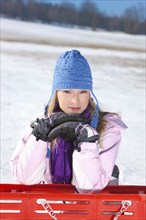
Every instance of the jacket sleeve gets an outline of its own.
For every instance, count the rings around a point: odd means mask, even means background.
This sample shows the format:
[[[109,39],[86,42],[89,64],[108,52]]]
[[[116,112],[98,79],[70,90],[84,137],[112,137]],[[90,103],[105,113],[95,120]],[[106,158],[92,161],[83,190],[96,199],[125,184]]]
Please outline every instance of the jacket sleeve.
[[[101,138],[100,143],[101,141],[101,146],[97,143],[85,143],[85,142],[81,144],[81,150],[80,152],[76,151],[74,151],[73,156],[73,178],[72,183],[80,193],[89,193],[96,192],[101,190],[109,183],[115,163],[117,156],[119,146],[121,139],[121,130],[125,129],[126,125],[120,120],[119,116],[111,114],[108,116],[106,116],[107,124],[104,132]],[[92,135],[96,133],[94,131],[94,133]]]
[[[41,140],[37,141],[33,134],[31,134],[32,130],[29,125],[29,128],[28,126],[20,139],[15,151],[14,152],[11,158],[10,163],[11,168],[13,175],[18,182],[24,184],[28,185],[40,183],[44,178],[44,174],[46,167],[46,161],[47,147],[47,143]]]

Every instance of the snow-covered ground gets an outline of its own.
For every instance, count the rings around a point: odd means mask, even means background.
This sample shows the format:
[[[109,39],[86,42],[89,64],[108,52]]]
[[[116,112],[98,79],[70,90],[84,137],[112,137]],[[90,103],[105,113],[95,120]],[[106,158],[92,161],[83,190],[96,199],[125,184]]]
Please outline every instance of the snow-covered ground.
[[[25,127],[35,116],[38,112],[42,111],[49,98],[51,89],[52,77],[54,66],[59,55],[66,50],[75,49],[79,49],[89,62],[93,73],[94,85],[94,90],[101,107],[106,110],[118,112],[129,128],[123,134],[118,156],[117,161],[121,171],[120,180],[121,184],[146,185],[145,168],[145,40],[145,36],[137,36],[120,33],[111,33],[104,31],[92,31],[88,29],[66,28],[36,23],[17,21],[2,18],[1,21],[1,182],[6,182],[13,183],[15,182],[11,174],[9,163],[10,158]]]

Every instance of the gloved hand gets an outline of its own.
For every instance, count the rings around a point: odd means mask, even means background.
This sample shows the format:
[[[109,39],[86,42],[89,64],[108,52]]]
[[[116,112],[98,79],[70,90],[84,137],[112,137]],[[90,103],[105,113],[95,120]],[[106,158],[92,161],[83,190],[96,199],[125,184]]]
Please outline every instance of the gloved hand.
[[[44,141],[47,141],[47,137],[50,131],[50,124],[49,126],[50,121],[49,118],[44,119],[44,118],[39,119],[38,117],[35,122],[34,120],[33,124],[32,122],[30,126],[33,128],[32,134],[35,136],[37,141],[40,139]]]
[[[44,118],[38,119],[32,123],[31,124],[30,126],[33,128],[32,134],[35,136],[37,141],[40,139],[44,141],[50,141],[50,139],[48,139],[48,136],[51,130],[55,128],[55,127],[60,125],[66,122],[73,121],[86,123],[90,122],[83,116],[78,114],[68,114],[61,112],[55,112],[57,113],[52,113],[49,118]],[[53,140],[52,138],[51,140]]]
[[[70,122],[66,122],[59,125],[53,129],[52,129],[48,135],[48,141],[50,142],[54,139],[58,137],[60,137],[65,140],[73,140],[73,142],[77,150],[80,151],[80,149],[78,146],[79,143],[82,142],[94,142],[98,140],[99,138],[99,137],[96,131],[88,124],[86,124],[82,122],[72,121],[68,121]]]

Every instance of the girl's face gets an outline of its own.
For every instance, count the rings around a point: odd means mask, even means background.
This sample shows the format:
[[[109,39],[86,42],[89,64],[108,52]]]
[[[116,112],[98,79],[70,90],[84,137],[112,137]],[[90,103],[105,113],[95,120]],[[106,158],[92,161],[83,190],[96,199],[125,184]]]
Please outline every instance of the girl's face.
[[[90,97],[90,92],[87,90],[80,90],[76,89],[78,90],[61,90],[57,91],[57,97],[59,105],[59,106],[61,109],[63,111],[68,114],[71,113],[81,114],[87,107],[89,103]]]

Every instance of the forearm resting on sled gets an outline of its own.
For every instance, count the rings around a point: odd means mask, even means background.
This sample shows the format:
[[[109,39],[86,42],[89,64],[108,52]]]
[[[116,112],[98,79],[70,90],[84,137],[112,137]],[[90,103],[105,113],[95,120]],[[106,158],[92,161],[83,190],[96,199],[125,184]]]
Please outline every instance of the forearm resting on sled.
[[[74,151],[73,156],[73,177],[72,184],[76,186],[78,192],[83,193],[88,193],[97,192],[101,190],[106,187],[109,183],[112,183],[111,178],[112,180],[112,175],[114,167],[121,138],[120,133],[121,132],[116,132],[111,129],[106,135],[105,141],[103,141],[103,145],[101,148],[98,144],[98,146],[94,143],[82,143],[81,150],[80,152]],[[106,146],[108,142],[108,149]],[[110,142],[110,147],[109,145]]]
[[[16,148],[16,149],[13,154],[10,161],[11,170],[14,177],[18,182],[27,185],[31,185],[40,183],[44,178],[44,174],[46,167],[46,159],[47,147],[47,143],[40,140],[41,141],[36,141],[35,135],[31,134],[32,130],[29,125],[26,129],[22,135]]]

